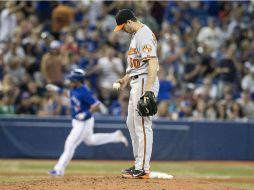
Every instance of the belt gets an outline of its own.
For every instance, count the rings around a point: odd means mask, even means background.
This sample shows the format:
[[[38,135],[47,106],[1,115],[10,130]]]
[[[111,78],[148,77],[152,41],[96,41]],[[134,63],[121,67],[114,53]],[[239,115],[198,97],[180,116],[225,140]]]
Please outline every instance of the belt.
[[[131,76],[131,80],[133,80],[137,79],[142,75],[148,74],[146,73],[142,73],[142,74]]]
[[[131,77],[131,80],[134,80],[139,78],[139,75],[135,75]]]

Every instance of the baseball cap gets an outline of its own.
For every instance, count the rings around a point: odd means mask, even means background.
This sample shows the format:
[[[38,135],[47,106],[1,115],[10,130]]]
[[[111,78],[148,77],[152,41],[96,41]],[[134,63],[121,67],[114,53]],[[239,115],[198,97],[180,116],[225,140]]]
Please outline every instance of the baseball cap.
[[[59,41],[55,40],[53,40],[50,44],[50,49],[56,49],[60,48],[61,45]]]
[[[114,30],[114,32],[118,32],[119,31],[123,28],[125,23],[129,20],[135,17],[134,13],[129,9],[123,9],[119,11],[118,12],[115,17],[115,18],[117,25]]]

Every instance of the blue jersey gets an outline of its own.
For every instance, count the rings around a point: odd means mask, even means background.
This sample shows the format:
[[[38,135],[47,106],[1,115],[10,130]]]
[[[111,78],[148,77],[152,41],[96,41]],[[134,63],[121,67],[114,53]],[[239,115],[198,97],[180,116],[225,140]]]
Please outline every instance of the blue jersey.
[[[92,94],[85,85],[78,88],[74,88],[70,90],[71,108],[71,112],[72,118],[75,118],[77,114],[81,113],[85,113],[86,115],[85,119],[84,120],[88,119],[92,117],[92,115],[89,111],[91,106],[98,104],[99,102]]]

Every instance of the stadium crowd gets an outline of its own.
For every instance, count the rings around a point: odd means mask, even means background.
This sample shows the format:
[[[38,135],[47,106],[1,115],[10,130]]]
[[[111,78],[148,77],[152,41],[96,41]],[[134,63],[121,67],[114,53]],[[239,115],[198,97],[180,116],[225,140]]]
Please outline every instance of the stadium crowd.
[[[87,1],[43,1],[29,2],[15,1],[0,2],[0,114],[33,114],[41,116],[69,114],[69,101],[60,95],[46,92],[45,85],[49,83],[64,87],[67,75],[73,68],[83,68],[86,72],[86,83],[105,106],[101,114],[123,116],[127,114],[128,99],[129,95],[127,90],[119,94],[112,89],[112,84],[125,73],[126,63],[126,54],[130,36],[124,33],[117,33],[111,32],[115,26],[114,16],[119,9],[126,8],[132,9],[141,21],[149,26],[154,32],[158,40],[158,51],[160,66],[159,74],[160,88],[158,99],[158,111],[157,118],[180,119],[228,119],[254,119],[254,1],[248,1],[229,2],[215,1],[190,2],[184,1],[145,1],[141,2],[111,1]]]

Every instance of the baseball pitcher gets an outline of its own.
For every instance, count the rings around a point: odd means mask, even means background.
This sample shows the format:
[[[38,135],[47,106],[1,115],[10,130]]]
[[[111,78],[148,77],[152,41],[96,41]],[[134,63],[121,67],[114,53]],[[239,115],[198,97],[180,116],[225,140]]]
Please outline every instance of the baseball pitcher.
[[[100,102],[97,100],[83,83],[84,79],[84,71],[80,69],[76,69],[71,72],[69,77],[70,83],[70,90],[64,90],[54,85],[50,84],[46,86],[47,90],[54,91],[59,93],[63,93],[69,97],[71,102],[72,124],[72,129],[65,142],[64,151],[58,161],[53,170],[49,170],[49,175],[54,176],[63,176],[66,166],[68,165],[74,154],[75,150],[79,144],[83,142],[88,145],[101,145],[109,143],[119,143],[121,142],[128,146],[128,142],[126,138],[120,130],[118,130],[112,133],[99,133],[95,134],[93,133],[94,125],[94,118],[92,113],[98,111]]]
[[[118,81],[120,84],[120,90],[124,89],[128,83],[130,83],[131,89],[128,109],[127,124],[132,141],[134,158],[135,158],[135,165],[130,168],[122,170],[122,176],[128,178],[141,178],[145,179],[149,178],[150,168],[150,159],[152,151],[153,138],[152,121],[152,115],[156,114],[157,110],[157,104],[155,98],[157,96],[159,88],[159,83],[157,73],[159,67],[157,55],[157,41],[152,31],[145,25],[138,21],[133,12],[128,9],[123,9],[118,12],[115,18],[117,25],[113,32],[116,32],[122,30],[127,33],[131,34],[131,41],[127,57],[128,65],[126,71],[126,75]]]

